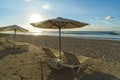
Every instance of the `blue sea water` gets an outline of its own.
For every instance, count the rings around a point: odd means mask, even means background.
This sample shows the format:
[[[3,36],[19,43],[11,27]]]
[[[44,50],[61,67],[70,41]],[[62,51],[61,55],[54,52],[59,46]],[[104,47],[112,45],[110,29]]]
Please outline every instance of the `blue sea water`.
[[[92,38],[97,39],[110,40],[119,40],[120,42],[120,31],[64,31],[62,32],[61,33],[62,37],[68,37],[81,38]],[[48,32],[41,34],[44,35],[49,35],[54,36],[58,36],[59,33],[57,32]]]

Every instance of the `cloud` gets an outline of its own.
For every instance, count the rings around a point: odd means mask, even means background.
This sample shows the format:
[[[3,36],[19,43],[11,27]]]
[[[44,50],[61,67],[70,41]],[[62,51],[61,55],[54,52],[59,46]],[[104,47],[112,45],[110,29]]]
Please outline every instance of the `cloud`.
[[[5,16],[5,18],[13,18],[13,16]]]
[[[98,20],[98,17],[95,17],[96,20]]]
[[[30,2],[32,0],[23,0],[26,2]]]
[[[41,6],[43,9],[51,9],[51,5],[49,4],[45,4]]]
[[[114,18],[115,17],[109,16],[108,16],[104,18],[106,19],[104,20],[110,20]]]

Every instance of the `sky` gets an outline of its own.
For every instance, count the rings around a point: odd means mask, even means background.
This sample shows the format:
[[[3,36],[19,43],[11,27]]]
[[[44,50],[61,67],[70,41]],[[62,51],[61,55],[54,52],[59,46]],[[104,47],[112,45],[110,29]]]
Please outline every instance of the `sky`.
[[[102,31],[120,31],[120,8],[119,3],[120,5],[120,0],[0,0],[0,27],[5,27],[3,26],[11,25],[15,24],[23,27],[30,30],[36,30],[29,23],[41,21],[58,17],[63,17],[65,18],[77,20],[83,22],[91,24],[78,30],[82,30],[87,31],[85,30],[93,31],[97,31],[95,30]]]

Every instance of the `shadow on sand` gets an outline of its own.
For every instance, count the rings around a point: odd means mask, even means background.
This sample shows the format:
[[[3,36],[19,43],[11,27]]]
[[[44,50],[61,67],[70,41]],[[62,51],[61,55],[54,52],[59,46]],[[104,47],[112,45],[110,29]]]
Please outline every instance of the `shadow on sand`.
[[[21,54],[28,51],[28,49],[27,49],[23,47],[24,48],[20,47],[13,47],[11,48],[7,49],[9,48],[2,50],[0,50],[0,60],[1,60],[5,57],[9,55],[12,55]]]
[[[81,71],[78,75],[74,75],[72,71],[73,70],[67,69],[65,70],[60,71],[56,70],[52,70],[50,74],[51,75],[49,75],[47,80],[120,80],[120,79],[116,77],[109,74],[104,73],[100,72],[93,71],[91,74],[86,74],[82,72]]]
[[[59,70],[51,69],[51,71],[50,75],[49,75],[47,80],[73,80],[74,76],[75,77],[71,69]]]
[[[91,74],[83,76],[84,77],[79,78],[79,80],[120,80],[120,79],[112,75],[105,73],[95,71],[91,73]]]

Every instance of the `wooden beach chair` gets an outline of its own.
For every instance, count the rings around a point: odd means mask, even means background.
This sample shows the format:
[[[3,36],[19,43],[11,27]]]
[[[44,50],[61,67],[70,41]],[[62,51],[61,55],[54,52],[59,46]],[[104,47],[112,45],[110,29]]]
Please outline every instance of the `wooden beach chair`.
[[[64,54],[67,59],[67,63],[62,64],[64,65],[64,67],[72,68],[70,69],[72,69],[74,74],[75,74],[79,73],[81,65],[80,67],[80,63],[81,64],[75,54],[73,54],[68,52],[64,52]]]
[[[64,62],[62,61],[57,57],[55,55],[50,48],[46,48],[44,47],[41,49],[43,49],[47,56],[47,60],[46,61],[49,66],[54,69],[61,70],[59,69],[63,69],[63,65],[60,65]]]

